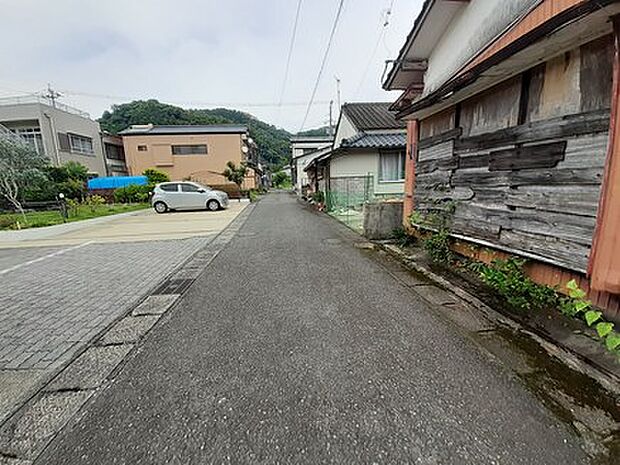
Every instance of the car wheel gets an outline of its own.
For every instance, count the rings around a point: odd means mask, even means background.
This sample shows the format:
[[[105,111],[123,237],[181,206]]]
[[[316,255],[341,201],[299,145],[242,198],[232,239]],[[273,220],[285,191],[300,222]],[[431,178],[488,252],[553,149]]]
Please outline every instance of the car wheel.
[[[218,201],[214,199],[212,199],[208,201],[206,206],[209,211],[216,211],[220,209],[220,205]]]
[[[168,207],[167,206],[164,202],[158,201],[153,206],[154,210],[159,214],[162,214],[167,212],[168,211]]]

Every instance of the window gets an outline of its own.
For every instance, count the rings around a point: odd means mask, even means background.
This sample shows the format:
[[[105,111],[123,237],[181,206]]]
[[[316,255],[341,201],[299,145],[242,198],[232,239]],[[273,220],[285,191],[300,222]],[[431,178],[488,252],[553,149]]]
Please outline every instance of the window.
[[[380,182],[400,182],[404,180],[405,176],[405,151],[399,151],[397,152],[384,152],[380,154],[379,179]]]
[[[207,147],[206,143],[201,145],[172,145],[171,147],[173,155],[203,155],[207,154]]]
[[[200,188],[192,184],[181,184],[181,191],[184,192],[198,192]]]
[[[89,155],[93,155],[94,153],[93,142],[91,138],[74,134],[68,134],[70,144],[71,152],[80,154]]]
[[[105,144],[106,158],[110,160],[125,160],[123,147],[113,144]]]
[[[177,192],[178,190],[178,184],[174,183],[172,184],[164,184],[159,187],[164,191],[169,192]]]
[[[18,135],[36,150],[38,154],[44,155],[45,151],[44,150],[43,142],[40,127],[29,127],[27,128],[21,128],[11,129],[11,133],[12,132]]]
[[[138,145],[137,148],[138,151],[147,151],[147,146],[145,145]]]

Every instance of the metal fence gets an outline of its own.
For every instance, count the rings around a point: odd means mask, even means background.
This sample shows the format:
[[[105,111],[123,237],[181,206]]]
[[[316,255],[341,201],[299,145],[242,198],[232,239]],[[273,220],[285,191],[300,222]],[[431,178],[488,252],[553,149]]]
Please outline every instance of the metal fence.
[[[353,229],[362,232],[363,218],[363,208],[364,204],[374,199],[374,182],[373,175],[368,175],[364,176],[344,177],[330,178],[330,187],[325,193],[325,200],[327,211],[329,214]]]

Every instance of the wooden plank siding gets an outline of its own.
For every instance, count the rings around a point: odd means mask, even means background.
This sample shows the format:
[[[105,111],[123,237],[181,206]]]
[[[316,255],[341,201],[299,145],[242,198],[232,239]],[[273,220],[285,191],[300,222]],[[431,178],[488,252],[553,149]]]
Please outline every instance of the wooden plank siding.
[[[451,229],[459,239],[456,250],[484,261],[515,254],[534,259],[528,266],[528,273],[538,282],[552,286],[562,286],[574,278],[585,288],[586,274],[594,233],[608,142],[611,96],[612,42],[609,37],[604,37],[539,65],[512,79],[419,123],[420,132],[410,133],[415,176],[415,209],[423,213],[438,210],[451,203],[453,211]],[[590,298],[606,310],[608,318],[620,319],[620,296],[591,290]],[[471,248],[466,241],[482,244],[484,249]]]

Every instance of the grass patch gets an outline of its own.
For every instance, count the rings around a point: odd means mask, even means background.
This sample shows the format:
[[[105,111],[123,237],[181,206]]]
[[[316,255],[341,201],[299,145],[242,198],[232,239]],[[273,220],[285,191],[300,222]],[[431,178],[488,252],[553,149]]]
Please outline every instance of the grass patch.
[[[59,210],[47,211],[27,212],[25,223],[23,216],[17,213],[10,213],[0,214],[0,230],[13,230],[49,226],[63,223],[63,219]],[[141,204],[111,204],[91,206],[87,205],[80,205],[73,208],[69,208],[69,217],[66,222],[73,222],[100,217],[129,212],[136,211],[149,208],[149,204],[143,203]]]

